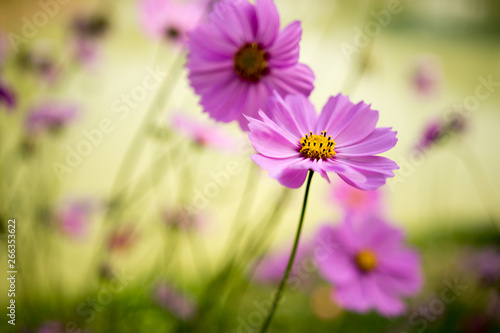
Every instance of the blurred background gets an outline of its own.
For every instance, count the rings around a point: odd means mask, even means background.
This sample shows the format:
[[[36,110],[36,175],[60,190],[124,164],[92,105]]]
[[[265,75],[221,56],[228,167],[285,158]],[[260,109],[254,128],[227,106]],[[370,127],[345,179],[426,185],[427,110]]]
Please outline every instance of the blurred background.
[[[203,111],[186,75],[184,46],[171,40],[152,37],[141,18],[141,1],[1,0],[0,5],[0,180],[1,268],[8,272],[8,219],[16,219],[16,326],[9,325],[3,313],[1,332],[253,332],[258,326],[252,315],[277,286],[280,280],[262,282],[254,273],[257,261],[279,251],[289,252],[301,206],[303,190],[287,190],[251,162],[252,147],[237,125],[214,123]],[[424,282],[422,290],[408,300],[406,314],[389,319],[375,313],[357,314],[342,308],[328,297],[331,287],[316,274],[307,287],[288,291],[271,327],[271,332],[500,332],[500,254],[499,246],[500,210],[500,157],[496,145],[500,139],[500,3],[495,0],[406,0],[396,1],[276,0],[283,27],[296,19],[302,21],[301,62],[309,65],[317,76],[311,102],[320,110],[328,98],[341,92],[380,111],[380,125],[398,130],[398,145],[384,155],[396,161],[401,168],[380,191],[387,220],[405,232],[409,245],[420,252]],[[339,225],[344,211],[332,194],[341,182],[314,177],[302,238],[311,239],[320,224]],[[419,309],[431,306],[452,280],[465,287],[455,300],[425,317]],[[7,312],[9,281],[1,280],[0,306]]]

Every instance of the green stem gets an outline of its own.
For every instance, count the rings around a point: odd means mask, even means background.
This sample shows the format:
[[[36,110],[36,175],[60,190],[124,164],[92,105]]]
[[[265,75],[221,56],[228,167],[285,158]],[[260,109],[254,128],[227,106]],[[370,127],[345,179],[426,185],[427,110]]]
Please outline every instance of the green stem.
[[[287,265],[286,270],[275,297],[272,306],[268,315],[260,331],[262,333],[266,332],[276,310],[279,302],[284,291],[288,277],[292,268],[296,253],[299,241],[301,231],[305,214],[310,186],[313,174],[313,170],[309,170],[303,204],[295,239],[290,257]]]

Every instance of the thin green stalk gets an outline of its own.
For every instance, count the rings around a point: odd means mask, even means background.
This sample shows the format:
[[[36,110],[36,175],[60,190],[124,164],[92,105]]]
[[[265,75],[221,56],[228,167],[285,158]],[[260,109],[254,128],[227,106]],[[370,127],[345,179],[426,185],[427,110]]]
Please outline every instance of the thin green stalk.
[[[292,250],[287,266],[286,270],[275,297],[272,306],[266,319],[260,331],[261,333],[265,333],[269,326],[285,288],[289,275],[293,265],[299,241],[304,218],[306,209],[308,196],[311,182],[313,174],[313,170],[309,170],[308,175],[305,193],[302,209],[297,230]]]

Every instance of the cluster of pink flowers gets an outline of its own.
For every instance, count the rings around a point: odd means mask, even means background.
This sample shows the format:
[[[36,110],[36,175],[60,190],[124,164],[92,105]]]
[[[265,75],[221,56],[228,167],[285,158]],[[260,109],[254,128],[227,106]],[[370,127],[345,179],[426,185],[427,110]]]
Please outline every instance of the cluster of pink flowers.
[[[416,294],[421,284],[418,254],[404,246],[404,237],[398,229],[390,226],[381,217],[381,207],[378,192],[370,192],[382,186],[398,167],[394,161],[378,155],[394,147],[397,142],[396,133],[391,128],[377,127],[379,113],[364,102],[353,103],[348,96],[337,94],[329,99],[319,115],[308,98],[314,87],[314,74],[309,67],[299,62],[300,42],[302,34],[301,23],[296,21],[281,30],[279,14],[273,0],[256,0],[254,5],[245,0],[224,0],[217,3],[204,23],[197,14],[189,21],[183,21],[182,10],[175,20],[164,12],[152,14],[155,9],[173,5],[170,1],[146,0],[143,4],[143,24],[151,35],[170,36],[172,31],[184,41],[188,51],[186,67],[190,84],[200,97],[203,111],[219,122],[238,122],[242,130],[247,131],[250,141],[257,152],[252,157],[253,161],[286,187],[295,188],[302,186],[309,171],[317,172],[330,183],[330,173],[337,174],[345,185],[337,184],[342,191],[333,195],[345,210],[345,218],[340,226],[334,227],[328,224],[320,228],[313,242],[302,243],[298,248],[297,259],[292,274],[300,263],[311,254],[311,249],[326,236],[334,245],[327,249],[328,257],[317,261],[320,275],[336,287],[331,297],[344,308],[359,312],[375,309],[382,314],[389,316],[401,314],[405,308],[400,297]],[[277,281],[284,274],[288,256],[276,255],[262,261],[255,271],[259,281]],[[177,120],[201,145],[210,140],[206,136],[194,134],[204,132],[192,124]]]
[[[273,0],[256,0],[254,5],[246,0],[224,0],[216,2],[211,9],[208,1],[177,2],[173,0],[142,0],[140,11],[140,20],[147,34],[156,39],[168,39],[184,46],[188,52],[186,65],[190,84],[198,96],[204,112],[217,121],[227,123],[235,121],[247,135],[256,152],[251,159],[282,185],[291,188],[299,188],[305,182],[308,172],[317,172],[330,183],[330,175],[339,175],[330,198],[344,210],[343,222],[338,226],[327,224],[320,227],[312,241],[300,243],[292,275],[305,260],[313,256],[314,249],[321,245],[328,256],[315,259],[320,276],[334,285],[332,300],[346,309],[362,313],[374,309],[386,316],[400,315],[405,307],[400,298],[416,294],[421,285],[419,254],[405,246],[402,231],[386,223],[378,190],[399,167],[394,161],[379,155],[393,148],[397,144],[396,132],[387,127],[377,127],[379,112],[363,101],[354,102],[347,96],[338,93],[329,98],[319,114],[308,98],[314,88],[314,74],[310,67],[299,62],[302,29],[299,21],[292,22],[282,30],[278,10]],[[228,141],[217,132],[177,114],[173,119],[174,127],[188,135],[199,145],[224,146]],[[257,279],[262,282],[275,282],[281,279],[287,266],[288,256],[280,253],[269,257],[260,262],[255,271]],[[430,67],[416,73],[415,84],[420,92],[427,94],[438,79]]]

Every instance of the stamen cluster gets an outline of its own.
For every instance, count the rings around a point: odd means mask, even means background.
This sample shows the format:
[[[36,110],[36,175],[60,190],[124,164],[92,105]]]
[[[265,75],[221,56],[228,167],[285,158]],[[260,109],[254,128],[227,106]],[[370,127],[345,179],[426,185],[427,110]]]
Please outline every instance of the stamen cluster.
[[[327,135],[326,131],[322,131],[320,135],[314,134],[311,131],[308,136],[307,134],[301,138],[300,142],[301,146],[300,153],[305,157],[307,157],[313,160],[325,159],[330,158],[336,154],[334,150],[335,144],[334,140],[332,140],[331,136],[325,136]]]

